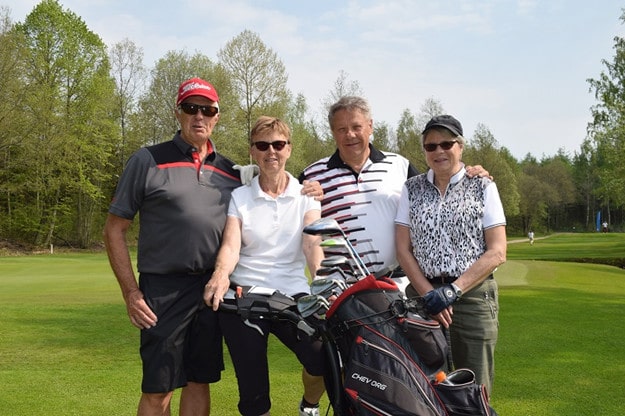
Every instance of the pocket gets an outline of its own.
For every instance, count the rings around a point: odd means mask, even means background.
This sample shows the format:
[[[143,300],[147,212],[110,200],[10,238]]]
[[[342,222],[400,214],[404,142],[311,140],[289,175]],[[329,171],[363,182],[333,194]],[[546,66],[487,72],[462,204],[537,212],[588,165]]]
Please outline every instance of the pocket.
[[[448,374],[446,381],[433,385],[436,391],[443,402],[449,415],[456,416],[460,416],[483,415],[490,416],[495,414],[489,404],[489,400],[488,395],[484,386],[475,383],[475,374],[470,369],[460,369]]]
[[[497,295],[497,291],[489,288],[483,292],[483,299],[485,303],[490,310],[491,318],[496,321],[498,320],[498,304]]]
[[[432,368],[442,368],[445,364],[448,346],[444,334],[440,325],[437,321],[424,318],[418,314],[410,312],[403,317],[398,318],[397,322],[405,337],[421,361],[426,365]]]
[[[363,327],[361,334],[356,340],[345,366],[344,377],[344,387],[348,397],[350,397],[355,407],[368,410],[370,414],[387,415],[444,415],[445,411],[428,378],[419,367],[400,346],[380,334]],[[373,413],[371,409],[377,409],[377,413]]]

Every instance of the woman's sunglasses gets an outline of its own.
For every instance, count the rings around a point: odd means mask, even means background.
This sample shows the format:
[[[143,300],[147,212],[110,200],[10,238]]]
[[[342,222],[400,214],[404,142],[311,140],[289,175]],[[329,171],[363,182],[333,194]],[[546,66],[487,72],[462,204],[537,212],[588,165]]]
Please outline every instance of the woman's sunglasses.
[[[457,141],[458,140],[453,140],[451,141],[445,141],[438,143],[428,143],[423,145],[424,149],[428,152],[432,152],[436,150],[439,145],[443,150],[450,150]]]
[[[255,141],[257,142],[252,142],[251,146],[256,146],[257,149],[261,151],[267,151],[269,147],[270,146],[271,146],[277,151],[281,151],[286,145],[290,143],[289,141],[275,141],[271,142],[261,141]]]
[[[181,103],[178,107],[185,113],[190,115],[194,115],[201,111],[203,115],[209,117],[213,117],[218,114],[219,108],[214,106],[206,105],[201,105],[190,103]]]

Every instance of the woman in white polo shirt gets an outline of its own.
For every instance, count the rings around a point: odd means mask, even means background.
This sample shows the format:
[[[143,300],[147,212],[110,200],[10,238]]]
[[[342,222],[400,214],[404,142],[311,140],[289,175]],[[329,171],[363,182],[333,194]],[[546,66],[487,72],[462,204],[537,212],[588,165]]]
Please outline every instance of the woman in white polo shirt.
[[[313,276],[324,256],[319,237],[303,234],[303,227],[320,217],[320,203],[312,197],[301,195],[302,185],[284,168],[291,154],[290,129],[284,122],[276,118],[264,116],[258,119],[251,132],[250,154],[261,171],[248,186],[242,186],[232,192],[222,243],[211,280],[224,282],[228,277],[238,285],[268,287],[294,297],[310,293],[310,287],[305,271],[306,265]],[[300,407],[300,415],[318,415],[318,402],[324,391],[323,376],[323,355],[320,341],[299,340],[295,326],[287,322],[255,319],[253,323],[263,330],[263,335],[243,322],[237,314],[220,313],[220,324],[234,365],[239,387],[239,411],[244,415],[255,416],[269,414],[270,405],[267,347],[268,336],[270,331],[295,353],[304,367],[303,374],[304,393]],[[204,299],[215,308],[221,298],[216,286],[207,286]],[[225,295],[226,303],[235,296],[230,289]]]
[[[506,220],[496,184],[488,178],[466,178],[464,165],[461,161],[464,147],[463,129],[459,121],[447,114],[431,118],[422,134],[422,143],[429,168],[427,173],[408,179],[404,185],[395,221],[397,257],[411,284],[405,291],[408,296],[423,295],[427,312],[450,330],[452,355],[456,367],[472,369],[476,374],[477,382],[486,386],[491,392],[494,372],[494,351],[498,335],[498,295],[497,284],[493,277],[493,271],[506,260]]]

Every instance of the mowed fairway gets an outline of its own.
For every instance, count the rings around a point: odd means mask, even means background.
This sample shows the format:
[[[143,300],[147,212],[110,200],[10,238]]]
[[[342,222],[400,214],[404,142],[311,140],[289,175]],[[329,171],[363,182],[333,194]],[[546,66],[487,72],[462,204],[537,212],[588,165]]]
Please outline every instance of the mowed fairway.
[[[140,374],[137,331],[129,324],[119,290],[103,253],[40,255],[0,258],[0,415],[134,415],[139,394]],[[565,235],[538,241],[532,248],[523,244],[510,244],[509,261],[497,270],[496,277],[500,284],[500,334],[496,362],[496,378],[492,404],[500,415],[625,415],[625,381],[625,325],[623,321],[625,301],[625,270],[610,266],[564,262],[526,260],[520,258],[542,257],[541,251],[551,251],[550,258],[572,258],[575,254]],[[292,415],[301,396],[300,367],[290,353],[272,338],[270,357],[274,415]],[[237,389],[232,367],[228,357],[222,381],[213,387],[213,415],[236,415]],[[599,248],[605,241],[590,233],[584,240],[584,250],[591,254],[594,241]],[[608,247],[625,243],[625,236],[615,234]],[[553,239],[555,245],[562,244],[561,253],[548,242]],[[175,395],[173,414],[177,414]]]
[[[492,403],[501,415],[625,415],[625,382],[618,381],[625,372],[625,325],[623,321],[625,302],[625,271],[610,266],[587,264],[535,261],[511,261],[502,266],[496,275],[500,285],[500,333],[496,356],[496,377]]]

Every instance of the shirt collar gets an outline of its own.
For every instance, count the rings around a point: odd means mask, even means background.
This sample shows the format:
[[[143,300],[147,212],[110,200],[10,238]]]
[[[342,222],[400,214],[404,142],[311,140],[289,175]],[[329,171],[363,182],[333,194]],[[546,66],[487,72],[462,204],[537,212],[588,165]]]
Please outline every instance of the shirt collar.
[[[289,172],[286,172],[289,178],[289,181],[285,190],[283,194],[279,195],[279,197],[296,197],[300,195],[300,186],[298,180],[292,176]],[[259,175],[256,175],[252,180],[250,184],[254,198],[265,198],[268,196],[262,190],[259,183]]]
[[[449,183],[450,185],[454,184],[458,182],[466,175],[466,171],[464,163],[461,163],[461,168],[457,173],[452,176]],[[427,178],[430,183],[434,184],[434,173],[432,169],[429,169],[427,173]]]
[[[337,149],[328,161],[327,166],[329,169],[340,168],[351,169],[341,158],[338,149]],[[383,152],[377,149],[369,142],[369,148],[370,152],[369,159],[374,163],[380,162],[386,158]]]
[[[178,130],[173,139],[173,141],[183,154],[190,156],[194,148],[194,147],[182,139],[180,134],[180,130]],[[216,152],[214,144],[210,138],[208,141],[208,156]]]

